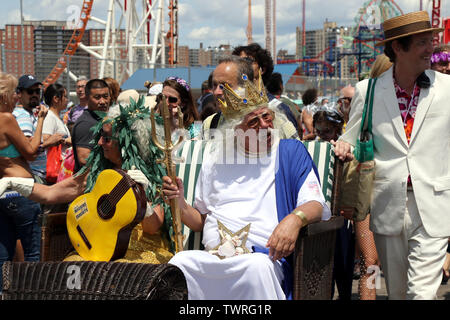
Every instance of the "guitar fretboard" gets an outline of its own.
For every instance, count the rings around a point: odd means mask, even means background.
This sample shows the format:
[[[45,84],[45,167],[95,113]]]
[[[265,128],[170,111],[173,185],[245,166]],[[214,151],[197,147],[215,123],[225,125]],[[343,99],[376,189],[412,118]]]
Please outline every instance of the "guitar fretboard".
[[[98,212],[99,216],[103,219],[110,219],[114,214],[115,209],[116,205],[131,187],[133,183],[131,179],[126,176],[122,176],[122,178],[112,190],[109,194],[105,194],[105,195],[101,197],[102,202],[98,208]]]

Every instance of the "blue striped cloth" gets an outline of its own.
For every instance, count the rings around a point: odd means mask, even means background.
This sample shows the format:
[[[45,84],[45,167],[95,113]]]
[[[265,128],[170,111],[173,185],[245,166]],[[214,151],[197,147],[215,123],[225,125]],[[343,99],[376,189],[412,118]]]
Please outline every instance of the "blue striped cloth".
[[[34,135],[37,125],[37,118],[35,117],[22,107],[18,106],[14,109],[13,114],[17,121],[21,130],[26,137],[31,137]],[[29,162],[32,172],[40,177],[45,179],[46,175],[46,168],[47,158],[45,150],[40,150],[37,157],[33,162]]]

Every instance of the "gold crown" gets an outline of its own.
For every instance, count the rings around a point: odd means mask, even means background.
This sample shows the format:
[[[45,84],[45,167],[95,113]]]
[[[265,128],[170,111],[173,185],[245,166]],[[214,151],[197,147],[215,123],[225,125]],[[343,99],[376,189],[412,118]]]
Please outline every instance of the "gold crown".
[[[247,75],[243,74],[242,78],[244,82],[244,88],[240,87],[234,91],[228,84],[220,85],[223,92],[223,97],[225,101],[218,99],[220,103],[220,108],[223,114],[226,119],[236,118],[240,118],[256,109],[260,106],[269,102],[261,77],[260,76],[257,87],[253,82],[249,80]],[[243,93],[243,97],[240,93]]]

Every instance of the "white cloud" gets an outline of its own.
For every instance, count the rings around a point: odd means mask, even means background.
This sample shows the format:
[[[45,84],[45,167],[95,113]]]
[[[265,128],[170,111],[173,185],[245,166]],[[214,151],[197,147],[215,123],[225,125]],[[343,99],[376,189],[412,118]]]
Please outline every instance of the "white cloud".
[[[188,45],[193,48],[198,48],[200,42],[203,42],[204,46],[216,46],[223,43],[229,43],[233,45],[244,44],[248,41],[246,37],[247,19],[247,0],[228,0],[224,1],[210,0],[179,0],[179,45]],[[343,26],[351,26],[356,24],[355,20],[360,6],[371,1],[365,0],[306,0],[306,30],[322,28],[324,20],[334,21]],[[277,2],[277,48],[288,49],[290,53],[295,53],[295,28],[302,25],[302,0],[284,0]],[[84,0],[22,0],[25,19],[40,20],[66,20],[70,14],[66,12],[69,5],[81,6]],[[264,17],[265,13],[263,0],[253,0],[252,7],[253,39],[264,45]],[[7,1],[3,0],[0,15],[1,28],[6,23],[20,23],[19,6],[19,1]],[[109,0],[94,0],[92,15],[106,21]],[[418,10],[420,1],[406,0],[395,0],[405,13]],[[441,16],[450,17],[450,6],[442,1]],[[87,28],[98,28],[102,26],[90,20]],[[431,14],[430,1],[424,1],[425,7]],[[166,14],[169,0],[165,0]],[[142,0],[136,0],[140,8]],[[138,15],[142,12],[138,8]],[[166,23],[168,19],[166,15]]]
[[[296,34],[294,33],[289,33],[279,36],[278,35],[276,40],[277,44],[277,50],[281,50],[282,49],[287,50],[291,53],[295,53],[296,49]]]
[[[209,27],[200,27],[202,28],[195,29],[190,32],[188,36],[190,38],[194,40],[199,40],[206,39],[211,33],[211,28]]]

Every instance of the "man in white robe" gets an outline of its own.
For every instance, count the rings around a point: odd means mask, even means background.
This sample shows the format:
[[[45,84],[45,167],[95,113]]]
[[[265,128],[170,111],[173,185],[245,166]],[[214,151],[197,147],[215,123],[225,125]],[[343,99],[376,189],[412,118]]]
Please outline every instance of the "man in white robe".
[[[296,140],[279,140],[276,135],[275,119],[281,115],[268,107],[267,100],[261,100],[263,95],[252,94],[252,90],[259,90],[251,83],[247,83],[243,100],[228,86],[224,85],[225,102],[222,111],[236,139],[228,139],[229,144],[216,138],[211,153],[204,158],[197,183],[194,206],[189,206],[185,200],[182,180],[178,178],[175,184],[169,177],[164,177],[163,192],[167,199],[178,199],[182,222],[195,231],[203,231],[203,243],[206,251],[192,250],[179,252],[168,262],[179,267],[186,277],[189,299],[285,299],[290,297],[291,268],[286,261],[293,253],[300,229],[308,223],[329,219],[331,214],[323,196],[315,167],[307,151],[301,142]],[[292,180],[293,187],[286,187],[287,180]]]

